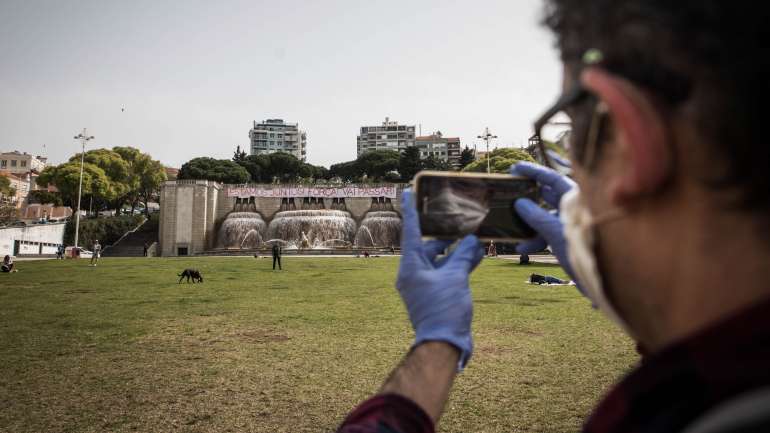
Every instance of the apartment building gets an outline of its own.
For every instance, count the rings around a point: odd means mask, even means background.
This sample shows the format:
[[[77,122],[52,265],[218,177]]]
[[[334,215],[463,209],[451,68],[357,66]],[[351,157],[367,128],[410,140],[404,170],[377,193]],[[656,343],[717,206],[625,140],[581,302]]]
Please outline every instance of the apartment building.
[[[458,167],[461,151],[461,142],[459,137],[444,137],[441,131],[437,131],[432,134],[427,136],[420,136],[415,139],[415,146],[419,148],[421,158],[424,159],[430,156],[449,163],[453,167]]]
[[[15,174],[26,173],[32,171],[39,173],[47,166],[47,158],[39,156],[34,156],[25,152],[13,151],[13,152],[0,153],[0,170],[3,171]]]
[[[401,152],[407,147],[414,146],[415,142],[415,125],[400,125],[395,121],[391,121],[387,116],[381,126],[362,126],[357,137],[357,156],[372,150],[393,150]]]
[[[12,203],[19,208],[27,204],[29,193],[34,190],[39,189],[36,183],[37,173],[30,171],[23,173],[14,173],[4,170],[0,170],[0,176],[5,177],[9,180],[10,187],[15,190],[15,195],[7,198]]]
[[[307,143],[306,133],[299,129],[298,123],[287,123],[282,119],[268,119],[259,123],[253,120],[253,128],[249,131],[250,145],[250,151],[251,155],[269,154],[277,152],[283,152],[292,154],[302,161],[306,161]]]

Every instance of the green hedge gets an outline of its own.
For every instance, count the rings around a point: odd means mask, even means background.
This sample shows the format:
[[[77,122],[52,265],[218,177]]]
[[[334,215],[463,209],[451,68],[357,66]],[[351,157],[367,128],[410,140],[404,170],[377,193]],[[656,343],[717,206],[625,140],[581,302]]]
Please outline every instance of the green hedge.
[[[93,218],[89,219],[81,218],[79,230],[79,245],[90,250],[94,241],[98,239],[102,246],[111,245],[127,232],[134,229],[145,219],[143,215],[120,215],[122,216]],[[74,245],[75,222],[75,218],[71,218],[68,222],[65,229],[64,239],[65,245]]]

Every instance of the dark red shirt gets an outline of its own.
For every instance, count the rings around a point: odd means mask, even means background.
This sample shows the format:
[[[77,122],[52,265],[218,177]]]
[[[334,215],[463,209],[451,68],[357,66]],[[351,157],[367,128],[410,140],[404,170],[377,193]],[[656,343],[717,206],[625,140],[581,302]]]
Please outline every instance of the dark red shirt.
[[[666,349],[647,357],[643,363],[612,389],[589,418],[584,428],[585,433],[658,433],[679,432],[720,404],[750,391],[770,386],[770,299]],[[430,419],[422,409],[406,398],[394,395],[376,396],[363,403],[350,414],[339,429],[338,433],[432,433],[435,429]]]

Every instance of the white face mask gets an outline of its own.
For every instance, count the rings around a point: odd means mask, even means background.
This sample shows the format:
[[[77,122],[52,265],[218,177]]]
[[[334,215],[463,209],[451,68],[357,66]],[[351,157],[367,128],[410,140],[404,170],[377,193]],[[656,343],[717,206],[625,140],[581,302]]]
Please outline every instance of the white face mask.
[[[581,199],[579,188],[575,187],[563,195],[560,204],[560,218],[564,225],[564,233],[567,243],[567,252],[570,263],[581,286],[585,291],[590,300],[611,320],[624,329],[627,334],[632,335],[631,331],[607,298],[599,271],[595,251],[596,235],[595,231],[598,224],[623,216],[618,211],[595,219],[588,208]]]

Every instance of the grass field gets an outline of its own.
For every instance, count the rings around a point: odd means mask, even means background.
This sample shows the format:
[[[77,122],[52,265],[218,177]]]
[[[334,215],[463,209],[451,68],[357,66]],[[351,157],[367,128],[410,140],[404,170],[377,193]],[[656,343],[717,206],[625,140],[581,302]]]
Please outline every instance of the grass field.
[[[179,431],[190,432],[332,432],[350,409],[375,391],[409,346],[413,334],[393,284],[397,267],[397,258],[284,258],[284,272],[272,272],[269,259],[237,258],[145,259],[103,259],[95,269],[83,261],[18,262],[20,273],[0,275],[0,432],[31,432]],[[541,287],[525,284],[530,271],[563,276],[561,269],[550,265],[518,266],[509,260],[486,260],[473,275],[475,354],[466,371],[459,376],[439,430],[445,432],[576,432],[601,394],[637,361],[632,343],[583,300],[572,287]],[[178,284],[176,274],[186,267],[198,267],[204,274],[205,284]]]

